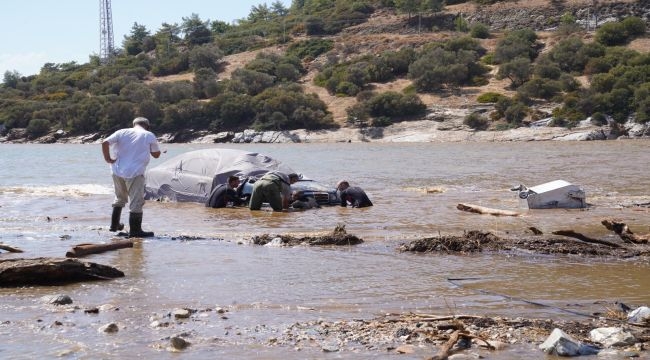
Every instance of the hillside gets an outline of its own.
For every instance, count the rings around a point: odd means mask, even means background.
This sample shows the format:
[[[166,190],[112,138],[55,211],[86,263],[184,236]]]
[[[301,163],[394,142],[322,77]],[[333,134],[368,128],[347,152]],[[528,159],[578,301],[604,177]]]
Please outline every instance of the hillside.
[[[448,31],[432,33],[418,33],[409,23],[408,16],[394,11],[378,11],[362,24],[348,27],[339,35],[328,37],[336,43],[333,50],[306,64],[308,73],[298,81],[305,87],[306,92],[317,94],[319,98],[325,102],[335,121],[343,127],[348,127],[346,109],[356,103],[356,99],[352,97],[342,97],[331,94],[324,88],[314,84],[314,78],[327,57],[333,55],[350,58],[364,53],[379,54],[385,51],[395,51],[405,47],[418,48],[433,41],[443,41],[460,35],[456,32]],[[454,93],[434,94],[418,94],[427,107],[433,106],[452,109],[457,108],[466,108],[477,105],[477,96],[487,92],[497,92],[511,97],[516,93],[510,86],[509,79],[496,79],[497,66],[492,66],[487,84],[479,86],[467,86]],[[447,6],[441,14],[452,16],[462,13],[471,18],[485,13],[492,14],[494,21],[498,23],[500,19],[521,11],[549,12],[554,11],[547,0],[528,0],[481,6],[472,3],[465,3]],[[252,51],[244,52],[224,57],[225,69],[217,76],[221,79],[228,78],[237,68],[242,68],[261,52],[283,53],[287,46],[275,46]],[[390,91],[402,92],[413,83],[409,79],[401,78],[389,82],[371,84],[372,89],[379,92]],[[561,38],[552,31],[538,30],[539,41],[543,44],[543,52],[550,51]],[[489,39],[480,39],[481,45],[489,52],[493,52],[508,29],[495,30]],[[565,2],[562,10],[577,12],[591,5],[593,0],[570,0]],[[634,39],[626,47],[646,54],[650,49],[650,38]],[[610,4],[634,3],[634,0],[600,0],[601,7]],[[156,78],[151,81],[175,81],[179,79],[176,75],[162,78]],[[582,38],[587,42],[593,41],[593,31],[582,34]],[[582,84],[587,87],[589,83],[588,77],[579,77]],[[346,54],[345,49],[356,48],[354,53]],[[189,73],[185,79],[193,77]]]
[[[187,30],[175,49],[155,35],[137,39],[142,48],[156,42],[155,50],[121,54],[112,64],[47,64],[38,76],[24,79],[5,74],[5,84],[0,89],[0,141],[21,142],[96,141],[117,128],[127,126],[134,116],[148,116],[165,141],[233,141],[245,129],[274,132],[301,129],[306,133],[329,128],[325,140],[400,138],[457,140],[467,138],[540,139],[564,136],[577,126],[593,125],[590,131],[599,132],[595,138],[615,138],[622,135],[637,136],[650,133],[645,125],[650,117],[650,79],[638,75],[646,70],[650,41],[645,31],[650,15],[649,1],[615,0],[532,0],[528,1],[499,1],[489,6],[465,1],[444,7],[441,11],[409,14],[392,7],[364,8],[368,16],[331,33],[310,27],[310,20],[291,12],[284,21],[294,25],[274,35],[239,37],[240,29],[214,37],[214,43],[197,42]],[[481,130],[516,131],[516,135],[480,135]],[[248,33],[263,31],[256,28],[269,22],[240,25]],[[424,133],[440,130],[464,130],[460,135]],[[239,136],[239,141],[264,141],[264,136]],[[472,36],[475,27],[483,26],[484,36]],[[558,127],[552,131],[539,129],[541,119],[546,127]],[[526,129],[534,123],[540,136]],[[338,138],[331,130],[335,127],[342,129]],[[367,130],[367,126],[387,129],[381,131]],[[597,122],[583,121],[595,114]],[[357,1],[351,0],[352,8],[360,8]],[[591,84],[596,77],[596,90]]]

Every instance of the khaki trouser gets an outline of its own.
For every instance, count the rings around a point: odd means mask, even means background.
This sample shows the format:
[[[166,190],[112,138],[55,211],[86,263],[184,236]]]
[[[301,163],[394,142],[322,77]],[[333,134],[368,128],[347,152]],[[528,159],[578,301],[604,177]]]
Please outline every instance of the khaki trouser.
[[[115,197],[112,207],[124,207],[128,201],[129,203],[129,209],[131,213],[142,213],[144,204],[144,196],[145,180],[144,175],[140,175],[133,178],[122,178],[113,174],[112,178],[114,183]]]
[[[282,188],[278,181],[273,181],[265,179],[260,179],[255,182],[251,196],[249,207],[252,210],[260,210],[263,202],[268,202],[274,211],[283,211],[283,204],[281,192],[282,192]]]

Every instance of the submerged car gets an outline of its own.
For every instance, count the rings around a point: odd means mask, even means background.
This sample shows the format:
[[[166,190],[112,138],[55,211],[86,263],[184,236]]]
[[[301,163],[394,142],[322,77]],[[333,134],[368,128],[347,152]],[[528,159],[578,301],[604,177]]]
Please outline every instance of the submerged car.
[[[174,157],[146,171],[145,199],[152,200],[205,203],[214,187],[220,184],[226,183],[229,176],[236,176],[240,178],[240,185],[237,190],[240,197],[250,197],[254,182],[269,171],[278,171],[288,174],[297,172],[281,162],[263,154],[235,149],[212,148],[187,152]],[[291,185],[292,191],[301,191],[304,196],[314,198],[319,205],[332,205],[340,203],[336,189],[307,178],[300,174],[299,181]]]

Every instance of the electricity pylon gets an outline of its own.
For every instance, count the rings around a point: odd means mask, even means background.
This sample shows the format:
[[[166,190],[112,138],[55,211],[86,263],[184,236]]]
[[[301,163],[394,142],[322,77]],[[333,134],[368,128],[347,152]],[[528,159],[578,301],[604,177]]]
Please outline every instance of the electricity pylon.
[[[112,19],[111,0],[100,0],[100,52],[99,56],[102,63],[106,63],[110,61],[114,53],[114,47],[113,26]]]

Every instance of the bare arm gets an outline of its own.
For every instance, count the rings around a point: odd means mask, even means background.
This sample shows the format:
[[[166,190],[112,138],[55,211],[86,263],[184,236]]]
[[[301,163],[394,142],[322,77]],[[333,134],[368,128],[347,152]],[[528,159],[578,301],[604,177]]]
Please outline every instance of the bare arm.
[[[108,163],[115,163],[115,159],[112,159],[110,156],[110,145],[107,141],[103,141],[105,142],[102,142],[102,151],[104,158],[104,160]]]
[[[150,153],[153,158],[160,158],[158,157],[162,154],[161,153],[158,142],[156,141],[154,141],[154,142],[150,144]]]

